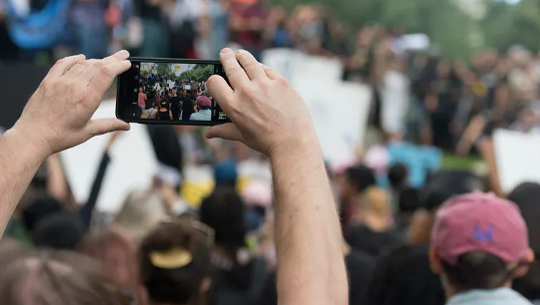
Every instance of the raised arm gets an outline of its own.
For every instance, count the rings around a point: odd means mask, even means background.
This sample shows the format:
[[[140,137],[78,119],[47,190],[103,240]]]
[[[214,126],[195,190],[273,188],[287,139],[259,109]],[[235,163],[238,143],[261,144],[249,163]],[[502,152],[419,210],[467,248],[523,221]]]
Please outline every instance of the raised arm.
[[[302,99],[286,80],[275,71],[260,64],[247,51],[241,51],[235,55],[231,50],[225,49],[220,53],[221,60],[233,89],[228,86],[224,79],[218,76],[212,76],[208,83],[209,91],[234,123],[211,127],[206,134],[209,138],[217,137],[240,141],[252,148],[267,155],[271,159],[274,182],[274,189],[277,206],[276,211],[276,239],[278,262],[278,287],[279,303],[290,305],[304,304],[309,305],[323,304],[344,305],[348,303],[348,289],[342,249],[342,239],[337,212],[324,166],[322,151],[313,127],[309,113]]]
[[[4,231],[6,225],[19,201],[41,163],[52,154],[84,142],[94,136],[117,130],[129,130],[129,124],[116,119],[106,119],[92,120],[91,118],[101,102],[103,96],[114,80],[114,77],[130,68],[131,64],[126,60],[130,54],[124,51],[102,60],[85,60],[83,55],[69,57],[58,61],[51,69],[36,91],[30,99],[17,123],[0,138],[0,167],[4,169],[0,174],[0,191],[3,195],[0,199],[0,238]]]

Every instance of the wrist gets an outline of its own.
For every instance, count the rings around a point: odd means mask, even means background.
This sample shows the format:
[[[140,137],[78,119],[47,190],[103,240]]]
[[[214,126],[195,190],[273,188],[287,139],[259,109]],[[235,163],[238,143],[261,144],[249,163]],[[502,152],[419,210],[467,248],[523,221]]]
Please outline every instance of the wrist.
[[[314,129],[311,127],[305,129],[309,132],[299,133],[297,137],[291,138],[282,142],[269,151],[268,157],[272,163],[279,162],[285,158],[288,159],[305,159],[309,157],[316,157],[323,161],[322,150],[319,141]]]
[[[37,133],[30,131],[17,123],[2,136],[7,138],[6,139],[10,146],[19,151],[23,151],[28,153],[34,157],[44,161],[47,157],[53,154],[51,147],[44,138]]]

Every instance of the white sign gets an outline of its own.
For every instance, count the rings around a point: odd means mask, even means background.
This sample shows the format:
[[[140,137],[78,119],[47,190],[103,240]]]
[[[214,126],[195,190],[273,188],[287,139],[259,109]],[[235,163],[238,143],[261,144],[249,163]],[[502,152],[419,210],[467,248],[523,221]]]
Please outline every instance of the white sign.
[[[119,135],[109,154],[111,160],[103,181],[97,204],[97,209],[103,212],[116,213],[120,208],[128,193],[135,189],[148,189],[151,185],[153,176],[157,173],[158,165],[152,143],[145,126],[132,123],[130,131]],[[90,191],[106,146],[111,135],[104,135],[92,139],[81,145],[62,152],[61,156],[68,180],[76,199],[80,203],[85,203],[88,199]],[[107,101],[102,103],[96,112],[93,118],[100,118],[115,117],[115,101]]]
[[[540,135],[526,134],[519,132],[499,129],[494,132],[493,138],[497,169],[500,183],[504,192],[508,193],[512,191],[515,187],[524,182],[535,182],[540,183]]]
[[[343,162],[343,160],[350,160],[354,158],[355,149],[363,144],[367,124],[369,108],[372,93],[370,88],[366,86],[354,83],[337,83],[331,84],[319,81],[305,81],[297,84],[296,89],[304,99],[309,110],[326,159],[332,164]]]

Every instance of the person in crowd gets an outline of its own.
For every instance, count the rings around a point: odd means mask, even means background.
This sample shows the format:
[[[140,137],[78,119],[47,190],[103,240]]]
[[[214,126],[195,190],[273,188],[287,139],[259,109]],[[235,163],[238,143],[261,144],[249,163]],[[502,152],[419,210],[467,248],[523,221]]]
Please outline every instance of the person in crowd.
[[[3,270],[0,276],[0,302],[7,305],[28,304],[42,304],[46,302],[59,305],[78,304],[129,305],[134,303],[133,294],[116,286],[101,270],[96,262],[84,256],[70,252],[58,252],[47,250],[37,250],[23,247],[7,250],[0,258],[0,266]]]
[[[127,291],[131,291],[135,297],[138,305],[143,305],[147,304],[147,297],[143,287],[139,282],[139,271],[136,254],[136,246],[127,235],[127,233],[117,228],[110,227],[102,230],[95,230],[86,235],[76,249],[77,252],[88,256],[94,259],[101,264],[103,270],[118,286]]]
[[[204,96],[200,96],[196,98],[195,107],[195,113],[191,114],[190,119],[190,120],[203,121],[211,121],[212,112],[211,108],[212,102],[208,97]]]
[[[74,250],[79,245],[87,231],[87,229],[81,218],[76,214],[65,211],[63,212],[56,212],[44,218],[39,222],[36,225],[34,229],[31,233],[32,239],[36,247],[50,248],[62,250]]]
[[[227,186],[218,186],[211,195],[203,200],[200,210],[200,220],[215,231],[215,244],[212,254],[212,263],[216,271],[213,281],[213,299],[211,304],[256,304],[257,298],[261,290],[266,277],[266,263],[264,258],[251,255],[246,243],[245,206],[240,196],[236,193],[235,189]]]
[[[401,243],[399,236],[394,230],[392,223],[392,210],[390,204],[390,195],[385,191],[376,187],[370,187],[363,192],[357,200],[357,206],[352,218],[353,224],[345,238],[353,249],[361,250],[374,256],[377,256],[387,250],[391,246]]]
[[[139,90],[138,97],[138,101],[137,106],[141,108],[141,111],[144,111],[146,108],[146,103],[148,98],[144,91],[142,87],[140,87]]]
[[[162,220],[168,216],[167,210],[165,206],[165,202],[154,192],[147,190],[133,190],[127,197],[120,210],[113,221],[113,226],[118,228],[128,234],[130,240],[136,244],[138,244],[143,238],[150,231]]]
[[[172,114],[172,120],[178,120],[180,116],[181,97],[177,95],[177,91],[178,90],[175,89],[171,90],[171,96],[169,99],[171,112]]]
[[[408,240],[409,236],[408,235],[409,230],[412,223],[415,212],[420,209],[420,198],[419,189],[409,187],[402,190],[399,194],[396,216],[396,229],[397,233],[401,236],[402,240]]]
[[[188,90],[182,104],[182,109],[181,114],[182,120],[188,121],[193,113],[194,113],[194,106],[195,106],[194,102],[196,98],[194,91],[190,89],[191,90]]]
[[[208,89],[235,123],[211,127],[206,134],[208,138],[218,137],[230,140],[240,140],[250,147],[268,156],[272,162],[277,210],[276,216],[279,296],[284,303],[305,304],[333,304],[344,305],[347,301],[347,280],[342,253],[339,223],[318,140],[307,108],[299,96],[286,80],[274,70],[258,64],[254,57],[246,51],[235,53],[228,48],[219,53],[221,61],[230,79],[231,86],[220,76],[211,76]],[[83,56],[68,57],[60,61],[52,68],[28,103],[17,123],[0,138],[0,164],[5,170],[0,175],[0,190],[5,195],[0,200],[0,227],[3,231],[17,204],[39,166],[48,156],[86,141],[94,136],[118,130],[128,130],[130,125],[117,119],[90,119],[115,77],[132,67],[125,50],[102,60],[85,61]],[[1,297],[7,299],[6,304],[28,303],[23,299],[35,297],[41,300],[51,294],[54,304],[87,304],[89,299],[91,304],[114,304],[123,297],[133,295],[117,288],[111,281],[100,278],[100,268],[92,267],[89,273],[77,270],[91,265],[78,260],[75,267],[55,259],[54,253],[47,252],[33,256],[18,255],[9,263],[0,276]],[[32,281],[28,275],[49,275],[41,281]],[[59,275],[69,285],[57,285],[58,281],[50,275]],[[264,86],[268,93],[262,101],[259,92]],[[242,101],[244,112],[233,111]],[[299,129],[304,131],[301,135],[290,131]],[[60,119],[54,114],[65,113]],[[88,96],[88,90],[97,93]]]
[[[346,232],[348,229],[348,225],[352,216],[354,207],[357,203],[360,193],[364,191],[368,187],[376,185],[376,181],[375,176],[372,170],[365,166],[357,165],[348,168],[343,175],[336,177],[336,182],[338,186],[341,205],[343,227]]]
[[[529,244],[534,253],[535,260],[530,264],[528,273],[521,278],[515,279],[512,287],[521,294],[532,302],[537,304],[540,299],[540,232],[538,227],[540,215],[538,200],[540,193],[540,186],[538,183],[526,182],[517,186],[508,196],[509,200],[517,204],[519,208],[527,226],[529,240]]]
[[[168,98],[162,98],[160,103],[160,107],[158,111],[158,120],[169,121],[167,120],[172,120],[172,112],[170,108],[170,104],[167,99]]]
[[[478,304],[482,302],[492,304],[533,304],[518,293],[510,288],[513,280],[527,274],[529,264],[534,261],[534,254],[529,247],[527,227],[518,207],[512,202],[499,198],[492,194],[487,194],[478,192],[464,195],[448,200],[438,211],[432,233],[432,243],[430,247],[430,265],[433,272],[442,276],[442,281],[448,304]]]
[[[210,262],[213,239],[213,231],[200,223],[192,220],[176,220],[161,223],[145,237],[140,246],[138,255],[140,280],[147,290],[150,305],[171,304],[183,305],[192,304],[207,304],[207,296],[212,285],[211,278],[211,266]]]

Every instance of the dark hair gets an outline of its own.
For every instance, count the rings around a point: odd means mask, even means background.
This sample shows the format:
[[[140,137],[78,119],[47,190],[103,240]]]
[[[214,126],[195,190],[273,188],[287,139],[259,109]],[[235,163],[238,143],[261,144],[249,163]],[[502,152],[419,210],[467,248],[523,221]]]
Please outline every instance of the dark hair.
[[[425,209],[429,211],[433,211],[439,208],[446,200],[450,199],[453,195],[452,193],[437,188],[433,188],[433,189],[426,190],[426,191],[422,200],[422,205]]]
[[[219,186],[206,198],[202,202],[200,210],[200,218],[203,223],[215,230],[215,243],[220,246],[224,247],[233,260],[236,260],[236,251],[241,248],[245,247],[245,236],[247,232],[245,225],[245,211],[244,202],[233,187],[225,186]]]
[[[62,206],[61,203],[52,197],[41,197],[36,199],[27,207],[22,211],[22,219],[28,231],[33,231],[36,224],[44,218],[49,215],[62,210]]]
[[[37,224],[31,234],[34,244],[39,247],[58,249],[74,250],[83,238],[86,232],[86,228],[78,214],[73,214],[69,212],[57,212],[46,217]]]
[[[540,193],[540,184],[531,182],[527,182],[519,185],[508,195],[508,199],[516,203],[519,207],[528,229],[530,246],[535,254],[535,260],[529,268],[529,272],[523,277],[515,280],[513,288],[525,297],[531,300],[540,298],[540,211],[540,207],[539,203]]]
[[[420,206],[419,191],[415,188],[406,188],[399,193],[398,210],[403,213],[412,213],[416,211]]]
[[[151,301],[161,303],[186,304],[199,296],[200,289],[203,279],[209,275],[210,269],[210,260],[211,248],[207,241],[207,237],[200,231],[189,225],[190,222],[186,220],[173,223],[162,223],[144,239],[140,247],[139,256],[139,261],[141,280],[147,289]],[[162,268],[155,265],[151,258],[152,254],[158,252],[166,252],[175,248],[179,248],[188,251],[193,259],[185,265],[171,268]]]
[[[408,170],[406,166],[404,164],[400,163],[394,163],[389,169],[388,174],[388,178],[391,186],[396,189],[404,187],[407,181],[408,174]]]
[[[445,273],[449,282],[458,292],[462,292],[475,289],[494,289],[503,286],[506,282],[512,278],[513,269],[509,269],[502,259],[492,254],[479,251],[465,253],[459,257],[456,265],[452,266],[445,262],[441,261]]]
[[[367,188],[371,186],[376,185],[376,181],[375,176],[372,170],[365,166],[361,165],[356,165],[358,166],[353,166],[348,168],[345,173],[347,180],[355,185],[358,192],[361,192]]]
[[[55,252],[23,248],[4,252],[0,259],[0,303],[4,305],[17,305],[22,304],[29,305],[44,304],[67,305],[91,305],[95,304],[110,305],[129,305],[134,303],[130,294],[121,290],[105,275],[101,271],[96,262],[84,256],[69,252]]]

